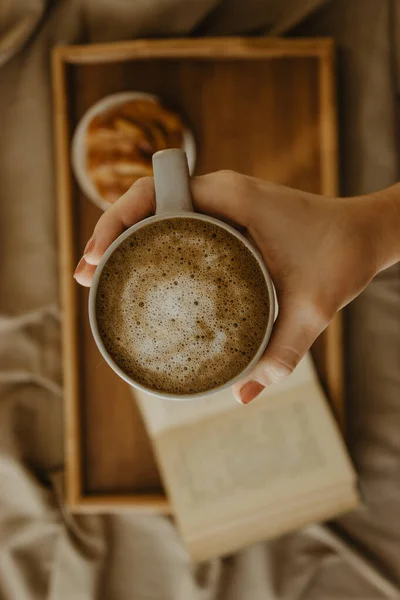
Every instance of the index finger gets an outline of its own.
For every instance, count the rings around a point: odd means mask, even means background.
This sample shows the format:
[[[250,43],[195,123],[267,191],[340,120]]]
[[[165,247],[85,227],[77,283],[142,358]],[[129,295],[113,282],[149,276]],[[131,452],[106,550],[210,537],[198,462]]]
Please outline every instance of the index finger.
[[[137,180],[124,195],[119,198],[114,204],[103,213],[96,225],[92,237],[89,241],[85,249],[84,258],[87,264],[92,265],[97,265],[100,261],[104,253],[114,240],[126,229],[155,212],[155,202],[154,183],[152,177],[145,177]]]

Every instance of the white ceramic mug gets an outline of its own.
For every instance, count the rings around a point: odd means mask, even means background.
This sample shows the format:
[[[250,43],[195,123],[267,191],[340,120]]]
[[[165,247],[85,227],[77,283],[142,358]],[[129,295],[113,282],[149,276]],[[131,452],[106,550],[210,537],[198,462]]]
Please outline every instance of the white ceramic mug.
[[[230,386],[245,375],[256,365],[263,353],[270,338],[274,322],[276,310],[276,304],[274,288],[271,278],[259,252],[244,236],[231,226],[215,218],[194,212],[190,191],[190,180],[186,155],[184,151],[179,149],[170,149],[157,152],[153,157],[153,163],[156,203],[156,214],[135,224],[118,237],[106,251],[95,272],[90,291],[89,300],[89,316],[92,332],[97,345],[103,357],[115,372],[130,385],[150,394],[164,398],[178,400],[197,399],[217,392]],[[96,300],[98,285],[103,268],[112,254],[121,243],[139,229],[148,224],[171,218],[189,218],[208,222],[220,227],[241,241],[257,260],[265,279],[268,296],[269,312],[269,318],[262,341],[256,353],[245,369],[232,379],[224,384],[206,391],[183,396],[153,390],[139,383],[125,373],[116,363],[107,351],[103,343],[99,332],[96,315]]]

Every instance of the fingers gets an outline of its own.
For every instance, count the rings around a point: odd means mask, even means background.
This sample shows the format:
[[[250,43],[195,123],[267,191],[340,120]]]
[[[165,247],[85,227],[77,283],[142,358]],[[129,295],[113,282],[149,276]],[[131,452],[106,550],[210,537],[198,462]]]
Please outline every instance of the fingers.
[[[86,245],[84,252],[84,261],[79,263],[75,272],[74,276],[78,283],[89,287],[96,267],[103,255],[112,242],[127,228],[155,212],[155,199],[153,178],[148,177],[137,180],[126,193],[113,204],[100,218],[94,230],[93,235]]]
[[[262,358],[253,370],[242,380],[233,386],[233,392],[236,399],[243,404],[249,404],[266,386],[277,382],[291,374],[317,337],[327,325],[327,320],[319,316],[315,308],[303,306],[295,301],[287,300],[285,305],[280,307],[280,312],[269,344]]]
[[[94,270],[87,267],[87,265],[96,266],[109,246],[125,229],[155,212],[155,198],[153,178],[147,177],[137,180],[126,193],[101,216],[94,230],[93,235],[86,245],[84,252],[84,263],[80,263],[74,275],[75,279],[83,285],[90,285]],[[213,174],[192,178],[191,187],[195,207],[201,212],[220,217],[225,220],[230,220],[247,228],[249,216],[253,213],[248,204],[252,202],[251,186],[251,179],[237,173],[229,171],[221,171]]]
[[[96,266],[88,264],[84,258],[81,258],[75,270],[74,277],[79,284],[85,287],[90,287],[93,276],[96,269]]]
[[[85,253],[86,262],[97,265],[102,256],[112,242],[127,228],[153,213],[155,209],[155,199],[153,178],[147,177],[136,181],[127,192],[112,205],[100,218],[94,230],[90,252]]]

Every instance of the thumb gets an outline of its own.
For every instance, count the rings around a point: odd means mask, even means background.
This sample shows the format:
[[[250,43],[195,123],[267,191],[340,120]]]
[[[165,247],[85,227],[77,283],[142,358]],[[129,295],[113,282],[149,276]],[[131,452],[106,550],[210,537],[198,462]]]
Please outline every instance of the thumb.
[[[267,386],[277,382],[291,374],[317,337],[327,325],[327,321],[319,316],[317,311],[312,307],[308,307],[294,299],[287,299],[285,303],[281,305],[279,315],[268,347],[257,365],[248,375],[233,386],[233,392],[237,401],[244,404],[248,404]]]
[[[255,197],[252,178],[233,171],[224,170],[197,177],[191,178],[191,189],[193,201],[196,208],[201,212],[243,227],[248,228],[254,211],[252,207],[254,202]]]

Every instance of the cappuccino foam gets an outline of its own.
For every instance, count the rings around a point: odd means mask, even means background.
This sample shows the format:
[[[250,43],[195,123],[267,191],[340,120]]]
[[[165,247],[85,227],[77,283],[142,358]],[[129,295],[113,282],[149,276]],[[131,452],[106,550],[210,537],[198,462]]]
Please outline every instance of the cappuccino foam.
[[[119,367],[135,381],[155,391],[183,395],[206,391],[224,384],[243,371],[255,355],[263,339],[269,316],[268,293],[263,273],[256,259],[241,241],[217,225],[193,218],[175,218],[148,224],[132,234],[113,252],[103,269],[98,286],[96,307],[99,332],[107,351]]]

